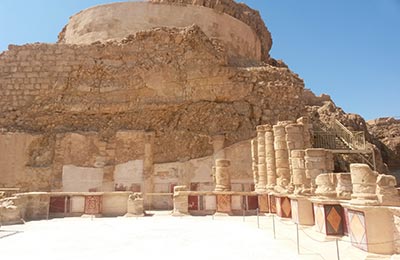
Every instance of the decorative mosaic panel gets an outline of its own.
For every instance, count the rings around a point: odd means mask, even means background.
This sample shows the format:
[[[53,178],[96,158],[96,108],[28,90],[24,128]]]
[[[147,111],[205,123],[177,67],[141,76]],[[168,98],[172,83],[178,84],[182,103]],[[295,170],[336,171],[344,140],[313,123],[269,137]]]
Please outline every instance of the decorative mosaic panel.
[[[51,197],[50,200],[49,213],[68,213],[70,210],[70,198],[65,196],[59,196],[55,197]]]
[[[270,208],[270,213],[275,213],[277,212],[276,205],[276,197],[273,195],[267,195],[269,196]]]
[[[276,197],[276,212],[279,217],[286,218],[291,218],[291,206],[290,199],[287,197]]]
[[[269,212],[269,208],[268,195],[264,194],[266,195],[259,195],[258,197],[258,201],[259,211],[262,213],[267,213]]]
[[[322,233],[326,233],[325,224],[325,217],[324,206],[320,204],[314,204],[314,209],[315,223],[315,227],[318,232]]]
[[[348,214],[348,210],[347,208],[343,208],[344,223],[343,224],[343,231],[344,235],[349,236],[349,223]]]
[[[354,246],[361,249],[365,251],[368,251],[368,246],[365,218],[364,212],[351,210],[349,209],[347,212],[348,216],[349,236],[353,245]]]
[[[344,235],[344,226],[345,221],[344,217],[343,208],[339,205],[332,205],[314,204],[315,227],[318,232],[323,233],[327,235]]]
[[[255,210],[257,209],[259,205],[258,204],[258,196],[246,196],[247,198],[247,210]]]
[[[325,209],[326,229],[326,234],[329,235],[343,235],[344,233],[344,227],[343,229],[344,223],[344,219],[343,208],[339,205],[324,205]]]
[[[90,215],[99,214],[101,213],[102,200],[102,197],[97,195],[91,195],[89,196],[85,196],[85,214],[92,214]]]
[[[188,209],[194,211],[200,210],[199,209],[199,196],[188,196]]]
[[[229,195],[217,195],[217,212],[224,212],[226,213],[231,212],[231,196]]]
[[[300,222],[299,218],[298,209],[298,201],[292,199],[291,202],[292,215],[292,219],[295,223],[299,223]]]

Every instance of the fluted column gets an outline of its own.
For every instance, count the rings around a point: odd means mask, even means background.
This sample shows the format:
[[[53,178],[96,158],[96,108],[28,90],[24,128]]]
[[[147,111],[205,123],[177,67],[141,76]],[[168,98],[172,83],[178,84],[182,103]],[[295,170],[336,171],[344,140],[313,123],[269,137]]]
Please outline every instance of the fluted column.
[[[266,125],[265,128],[265,152],[266,160],[267,182],[267,189],[273,189],[276,185],[276,166],[275,157],[274,140],[274,136],[273,129],[271,125]]]
[[[215,169],[215,178],[216,182],[215,191],[230,191],[231,189],[231,179],[229,170],[230,162],[229,160],[221,159],[217,159],[215,163],[216,164]]]
[[[258,185],[258,143],[256,138],[251,140],[251,147],[252,165],[252,170],[254,183],[254,187],[257,187]]]
[[[294,188],[294,193],[297,194],[301,194],[304,189],[306,185],[307,181],[306,180],[305,158],[305,151],[303,150],[292,150],[291,152],[291,156],[290,163],[291,161],[292,180],[295,190]]]
[[[286,138],[285,125],[277,125],[273,126],[274,140],[275,157],[276,163],[277,185],[283,188],[286,188],[290,181],[289,155],[287,147]]]
[[[145,135],[144,155],[143,168],[143,176],[144,194],[153,192],[154,186],[153,182],[154,160],[153,148],[154,144],[155,134],[154,132],[146,132]],[[146,206],[153,203],[152,202],[151,197],[148,196],[146,200],[145,199]]]
[[[258,157],[258,184],[255,191],[262,192],[266,191],[267,181],[266,161],[265,138],[265,126],[261,125],[256,127],[257,131]]]

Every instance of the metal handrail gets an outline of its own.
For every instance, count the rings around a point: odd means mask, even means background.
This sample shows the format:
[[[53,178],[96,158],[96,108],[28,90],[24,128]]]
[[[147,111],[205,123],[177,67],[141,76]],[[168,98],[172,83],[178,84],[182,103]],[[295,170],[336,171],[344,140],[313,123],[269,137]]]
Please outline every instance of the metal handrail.
[[[336,119],[333,122],[332,126],[333,130],[339,139],[340,138],[347,145],[352,149],[359,150],[364,150],[366,146],[365,139],[365,133],[362,131],[353,132],[348,129]]]

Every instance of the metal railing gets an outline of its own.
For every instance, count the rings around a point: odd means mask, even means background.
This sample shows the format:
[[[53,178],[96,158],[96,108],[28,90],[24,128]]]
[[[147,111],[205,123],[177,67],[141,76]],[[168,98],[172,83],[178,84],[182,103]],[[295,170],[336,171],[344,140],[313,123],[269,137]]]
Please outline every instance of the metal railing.
[[[336,140],[336,136],[333,132],[315,131],[314,132],[314,145],[312,145],[316,148],[335,149],[337,149]]]
[[[335,119],[332,123],[332,129],[336,136],[347,145],[350,149],[357,150],[365,150],[366,146],[365,139],[365,133],[362,131],[353,132],[349,130],[342,124],[337,120]]]

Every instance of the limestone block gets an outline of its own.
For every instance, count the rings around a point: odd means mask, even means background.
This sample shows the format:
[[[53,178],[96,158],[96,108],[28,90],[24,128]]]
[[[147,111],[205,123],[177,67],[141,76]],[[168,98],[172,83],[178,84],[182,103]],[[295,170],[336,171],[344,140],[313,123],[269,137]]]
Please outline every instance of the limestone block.
[[[121,192],[111,192],[109,193],[104,193],[102,197],[102,212],[101,212],[103,216],[112,217],[123,216],[128,213],[133,213],[126,210],[129,210],[129,204],[127,207],[127,203],[129,203],[129,193]]]
[[[276,158],[276,167],[279,168],[289,168],[289,163],[287,159]]]
[[[291,163],[292,169],[305,169],[305,162],[304,158],[296,158],[292,157],[290,161]]]
[[[275,150],[285,150],[287,149],[287,145],[286,141],[279,141],[275,140],[274,144]]]
[[[322,149],[318,148],[310,148],[305,150],[305,153],[307,157],[325,157],[326,153],[326,150],[321,148]]]
[[[188,190],[186,186],[175,186],[174,188],[173,203],[174,207],[173,212],[172,214],[177,216],[190,214],[189,213],[188,209],[189,209],[188,195],[184,192]]]
[[[15,205],[14,204],[12,200],[5,200],[0,202],[0,228],[2,224],[12,225],[10,224],[19,224],[23,223],[21,215],[21,211],[20,208]]]
[[[84,213],[85,203],[85,197],[83,196],[72,196],[71,199],[71,213]]]
[[[352,187],[351,178],[351,174],[349,173],[336,173],[337,182],[336,191],[337,197],[341,199],[351,199]]]
[[[335,167],[334,166],[334,156],[332,152],[328,151],[326,151],[326,155],[325,166],[326,172],[333,172]]]
[[[350,167],[353,191],[351,203],[356,204],[374,205],[378,204],[376,193],[376,183],[378,175],[376,172],[372,171],[368,165],[364,164],[351,164]]]
[[[288,149],[281,150],[283,149],[277,149],[275,152],[276,158],[284,159],[288,159],[289,158],[289,154],[287,150]]]
[[[144,216],[144,201],[142,195],[142,193],[134,193],[130,195],[129,196],[127,206],[127,214],[124,216]]]
[[[280,177],[284,176],[286,177],[290,176],[290,169],[288,168],[278,168],[276,169],[277,171],[277,176]]]
[[[292,180],[294,185],[296,186],[297,185],[301,186],[301,185],[305,184],[306,181],[305,170],[299,169],[293,169],[292,172],[293,172],[293,176]]]
[[[380,205],[389,206],[400,206],[400,197],[396,188],[396,180],[395,176],[390,175],[386,175],[380,174],[377,179],[377,183],[376,192]]]
[[[285,136],[286,134],[285,127],[281,125],[274,125],[273,128],[273,130],[275,138],[276,138],[280,136]]]
[[[303,149],[304,147],[304,146],[302,142],[292,141],[287,141],[287,146],[288,150]]]

